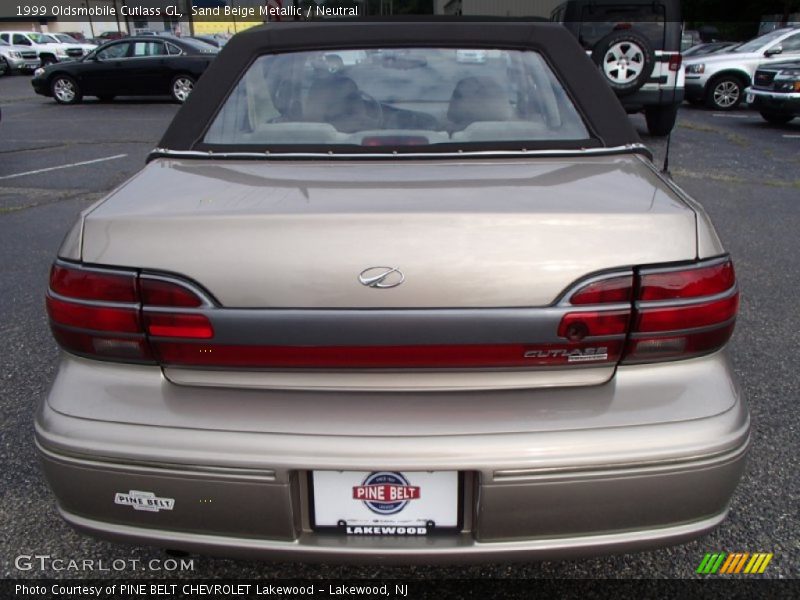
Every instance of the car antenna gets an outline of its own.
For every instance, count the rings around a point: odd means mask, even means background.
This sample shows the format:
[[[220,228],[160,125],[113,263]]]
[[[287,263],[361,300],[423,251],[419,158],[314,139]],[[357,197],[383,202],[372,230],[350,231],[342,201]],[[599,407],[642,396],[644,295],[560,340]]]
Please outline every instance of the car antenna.
[[[663,174],[671,178],[671,174],[669,170],[669,158],[671,142],[671,136],[672,132],[671,130],[667,137],[667,141],[666,146],[664,161],[662,171]]]
[[[664,161],[662,169],[663,174],[671,178],[671,174],[669,170],[669,160],[671,145],[671,136],[677,122],[677,112],[680,108],[676,107],[676,121],[667,136],[667,141],[666,145]],[[673,102],[677,91],[677,84],[680,76],[680,72],[683,67],[682,62],[682,55],[679,50],[679,56],[681,57],[681,61],[678,68],[675,72],[675,78],[673,84]]]

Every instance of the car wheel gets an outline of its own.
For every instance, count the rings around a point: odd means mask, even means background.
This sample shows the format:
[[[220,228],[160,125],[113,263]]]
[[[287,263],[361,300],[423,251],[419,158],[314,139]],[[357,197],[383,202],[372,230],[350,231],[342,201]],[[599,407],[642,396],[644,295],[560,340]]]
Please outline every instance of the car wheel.
[[[171,95],[176,102],[182,103],[186,101],[194,87],[195,81],[191,76],[185,75],[178,75],[173,79],[171,87]]]
[[[7,62],[4,57],[0,56],[0,76],[10,73],[10,70]]]
[[[765,120],[770,124],[781,125],[788,123],[795,118],[795,114],[769,111],[760,111],[761,116]]]
[[[630,94],[641,88],[651,75],[655,64],[655,54],[651,44],[645,37],[634,30],[617,30],[602,38],[595,46],[592,53],[592,60],[598,65],[605,80],[615,92],[619,96]]]
[[[99,95],[97,96],[100,102],[106,103],[111,102],[114,100],[115,96],[113,95]]]
[[[674,127],[676,121],[678,110],[678,105],[670,105],[668,106],[654,106],[645,108],[645,115],[648,131],[651,136],[657,136],[661,137],[669,135]]]
[[[56,61],[54,57],[49,55],[46,55],[41,57],[40,61],[42,67],[45,67],[52,64],[56,64],[57,61]]]
[[[730,75],[720,77],[712,81],[708,87],[705,99],[706,106],[712,109],[724,111],[732,110],[738,106],[743,100],[743,95],[744,85],[742,81],[739,77]]]
[[[82,94],[76,81],[71,77],[67,75],[56,75],[51,82],[51,91],[54,98],[59,104],[74,104],[79,103],[82,99]]]

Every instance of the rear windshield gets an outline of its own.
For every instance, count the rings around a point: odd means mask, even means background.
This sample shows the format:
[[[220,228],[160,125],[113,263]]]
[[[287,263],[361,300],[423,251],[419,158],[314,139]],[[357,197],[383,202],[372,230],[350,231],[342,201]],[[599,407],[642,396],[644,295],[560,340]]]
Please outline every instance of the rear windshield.
[[[591,5],[583,9],[579,35],[579,41],[585,49],[592,50],[601,39],[616,30],[623,29],[634,29],[646,37],[655,50],[665,50],[665,9],[663,5],[654,3],[643,5],[619,5],[601,6]]]
[[[272,147],[281,145],[387,147],[416,146],[426,150],[445,144],[479,144],[484,148],[494,143],[523,142],[549,143],[590,139],[589,135],[570,98],[543,58],[534,51],[436,48],[381,49],[303,52],[265,55],[255,61],[236,86],[206,134],[204,142],[211,145]]]

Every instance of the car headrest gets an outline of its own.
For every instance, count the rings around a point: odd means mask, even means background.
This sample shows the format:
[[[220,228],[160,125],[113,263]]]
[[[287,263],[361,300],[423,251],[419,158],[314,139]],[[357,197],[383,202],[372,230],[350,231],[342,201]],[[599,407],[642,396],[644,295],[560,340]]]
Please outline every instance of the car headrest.
[[[359,97],[359,89],[355,82],[347,76],[334,76],[318,79],[310,86],[304,111],[304,120],[320,122],[333,122],[340,118],[349,114],[354,109],[353,104],[358,102]]]
[[[484,76],[474,76],[461,79],[455,87],[449,103],[447,117],[456,127],[462,129],[475,121],[504,121],[511,118],[512,112],[507,93],[493,78]]]

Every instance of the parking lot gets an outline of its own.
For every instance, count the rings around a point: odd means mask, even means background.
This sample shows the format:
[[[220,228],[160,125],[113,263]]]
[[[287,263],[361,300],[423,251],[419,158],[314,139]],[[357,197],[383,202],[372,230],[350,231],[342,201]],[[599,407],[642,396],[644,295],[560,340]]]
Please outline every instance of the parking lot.
[[[692,577],[705,552],[771,552],[775,555],[763,577],[797,578],[800,574],[800,540],[797,510],[800,492],[796,455],[800,430],[799,383],[795,352],[800,340],[800,320],[796,286],[800,278],[800,263],[796,258],[800,213],[800,118],[785,127],[768,126],[758,114],[744,109],[722,114],[685,106],[673,135],[670,168],[676,182],[705,206],[735,262],[742,291],[742,306],[730,353],[752,411],[754,429],[748,468],[734,498],[729,518],[711,535],[688,544],[636,554],[557,562],[437,567],[373,567],[258,563],[196,556],[193,570],[170,572],[132,569],[108,573],[15,568],[18,555],[44,554],[63,559],[139,559],[143,565],[165,555],[159,549],[118,545],[86,537],[71,530],[57,515],[53,498],[39,471],[33,447],[33,413],[55,373],[58,350],[48,330],[43,301],[48,270],[61,241],[78,212],[127,179],[138,170],[179,107],[164,100],[123,99],[104,105],[91,99],[77,106],[63,106],[33,93],[27,76],[0,77],[0,247],[3,257],[0,290],[2,351],[0,375],[3,452],[0,553],[3,577],[177,576],[262,578],[361,577],[489,578]],[[646,137],[643,117],[633,116],[635,124],[661,164],[665,148],[664,140]]]

